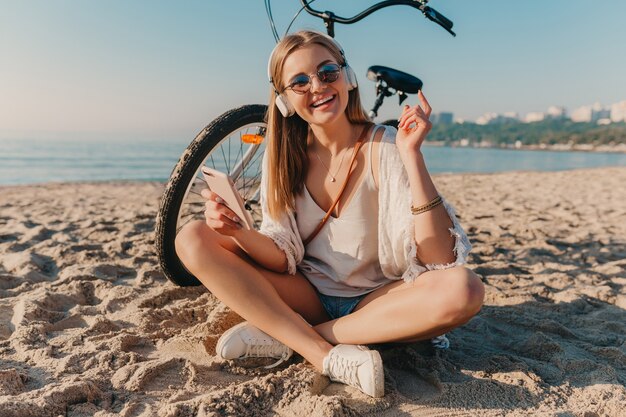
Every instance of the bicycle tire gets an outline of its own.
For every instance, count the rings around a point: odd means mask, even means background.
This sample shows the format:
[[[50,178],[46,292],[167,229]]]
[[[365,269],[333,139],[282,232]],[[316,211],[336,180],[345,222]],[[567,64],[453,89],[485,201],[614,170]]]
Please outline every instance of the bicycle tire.
[[[189,199],[189,206],[200,208],[203,203],[198,197],[198,187],[206,186],[199,173],[200,167],[205,165],[210,158],[215,166],[213,154],[220,149],[226,161],[225,152],[222,148],[228,140],[228,161],[225,168],[220,169],[230,175],[231,137],[236,138],[238,132],[250,130],[259,132],[255,135],[262,141],[265,135],[267,106],[255,104],[242,106],[228,111],[221,115],[204,128],[195,138],[185,150],[173,170],[167,183],[161,199],[156,221],[155,238],[155,246],[161,269],[169,280],[179,286],[201,286],[201,282],[186,269],[175,252],[175,238],[181,227],[182,210],[187,208],[185,204]],[[255,211],[255,228],[259,228],[261,220],[257,202],[253,198],[258,195],[258,190],[260,171],[260,163],[264,149],[264,142],[256,142],[248,147],[245,154],[239,150],[236,159],[241,152],[243,165],[241,176],[232,180],[239,186],[242,182],[246,187],[246,169],[257,164],[258,171],[257,178],[250,180],[250,195],[243,195],[248,210]],[[192,218],[200,214],[189,209],[185,216]],[[236,161],[235,170],[239,169],[240,162]],[[249,153],[254,160],[247,160]],[[239,133],[241,142],[245,138]]]

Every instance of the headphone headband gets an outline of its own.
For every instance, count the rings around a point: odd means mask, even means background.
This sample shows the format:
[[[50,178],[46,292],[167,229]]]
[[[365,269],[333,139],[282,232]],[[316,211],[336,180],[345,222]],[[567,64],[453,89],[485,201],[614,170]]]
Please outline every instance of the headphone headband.
[[[271,62],[280,42],[274,47],[271,53],[268,62],[267,72],[269,81],[273,88],[276,95],[275,102],[276,105],[284,117],[289,117],[294,114],[295,110],[287,98],[287,96],[279,92],[272,78],[271,71]],[[348,86],[348,90],[352,90],[358,86],[355,73],[348,64],[342,47],[337,41],[328,35],[321,32],[311,31],[310,32],[323,36],[332,42],[340,52],[343,62],[341,65],[343,66]]]
[[[333,42],[333,43],[339,50],[342,58],[344,62],[342,63],[345,67],[348,65],[343,48],[341,46],[335,39],[324,33],[315,31],[309,31],[315,33],[324,37]],[[272,85],[277,94],[279,94],[277,90],[277,86],[274,84],[273,79],[271,75],[271,65],[272,59],[277,49],[281,42],[278,42],[272,51],[268,60],[267,71],[269,81]]]

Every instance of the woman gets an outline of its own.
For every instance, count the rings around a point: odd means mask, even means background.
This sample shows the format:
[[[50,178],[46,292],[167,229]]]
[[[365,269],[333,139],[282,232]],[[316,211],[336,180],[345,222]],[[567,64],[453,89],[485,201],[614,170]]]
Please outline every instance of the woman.
[[[420,91],[419,98],[423,106],[404,106],[397,129],[372,125],[361,106],[356,80],[339,45],[326,35],[308,30],[284,37],[271,54],[268,70],[271,89],[261,195],[264,220],[260,231],[244,229],[235,214],[224,205],[218,195],[206,190],[202,194],[206,201],[205,220],[186,225],[176,239],[176,250],[183,264],[218,298],[247,321],[226,331],[217,343],[216,353],[224,359],[258,356],[287,359],[294,349],[330,379],[348,384],[373,397],[384,396],[384,377],[380,354],[361,345],[388,342],[409,342],[432,339],[470,320],[481,308],[484,292],[480,279],[463,265],[470,245],[450,206],[439,196],[424,163],[421,146],[431,126],[428,119],[432,109]],[[327,211],[330,216],[320,229],[320,223]],[[336,196],[342,195],[331,211]]]

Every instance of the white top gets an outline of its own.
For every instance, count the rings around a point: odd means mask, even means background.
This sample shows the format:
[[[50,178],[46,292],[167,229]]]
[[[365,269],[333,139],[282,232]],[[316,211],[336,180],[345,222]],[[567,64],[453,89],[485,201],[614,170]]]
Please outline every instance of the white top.
[[[455,238],[454,252],[456,256],[455,262],[447,264],[433,264],[421,265],[416,257],[416,244],[414,236],[415,227],[411,210],[411,196],[408,177],[395,143],[396,129],[384,125],[385,130],[380,144],[379,163],[378,218],[378,255],[380,267],[385,277],[392,280],[404,279],[406,282],[410,282],[427,270],[450,268],[464,263],[471,246],[455,215],[454,210],[442,196],[443,203],[453,224],[449,231]],[[304,260],[305,250],[295,217],[293,212],[284,213],[277,219],[272,219],[266,208],[267,182],[266,178],[262,178],[261,187],[261,204],[263,219],[260,232],[271,238],[287,257],[287,272],[295,275],[297,266]],[[268,162],[266,154],[263,163],[266,168]],[[268,171],[264,168],[262,174]]]
[[[371,163],[372,142],[377,129],[373,129],[369,143],[364,177],[354,193],[347,206],[343,209],[339,218],[330,217],[317,235],[306,247],[304,256],[297,268],[317,289],[320,293],[333,296],[351,297],[367,293],[390,282],[384,275],[380,266],[378,254],[378,223],[372,219],[378,219],[378,190],[375,183]],[[295,196],[296,210],[296,220],[300,237],[303,241],[315,230],[326,213],[313,199],[305,185],[302,194]]]

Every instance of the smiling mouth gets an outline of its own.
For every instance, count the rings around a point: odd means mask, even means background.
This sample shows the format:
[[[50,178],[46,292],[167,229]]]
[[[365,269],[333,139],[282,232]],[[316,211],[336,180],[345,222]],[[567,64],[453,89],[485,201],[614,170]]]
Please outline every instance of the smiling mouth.
[[[328,103],[332,101],[336,98],[336,95],[332,95],[332,96],[325,97],[319,100],[318,100],[312,104],[311,103],[311,107],[316,108],[320,106]]]

